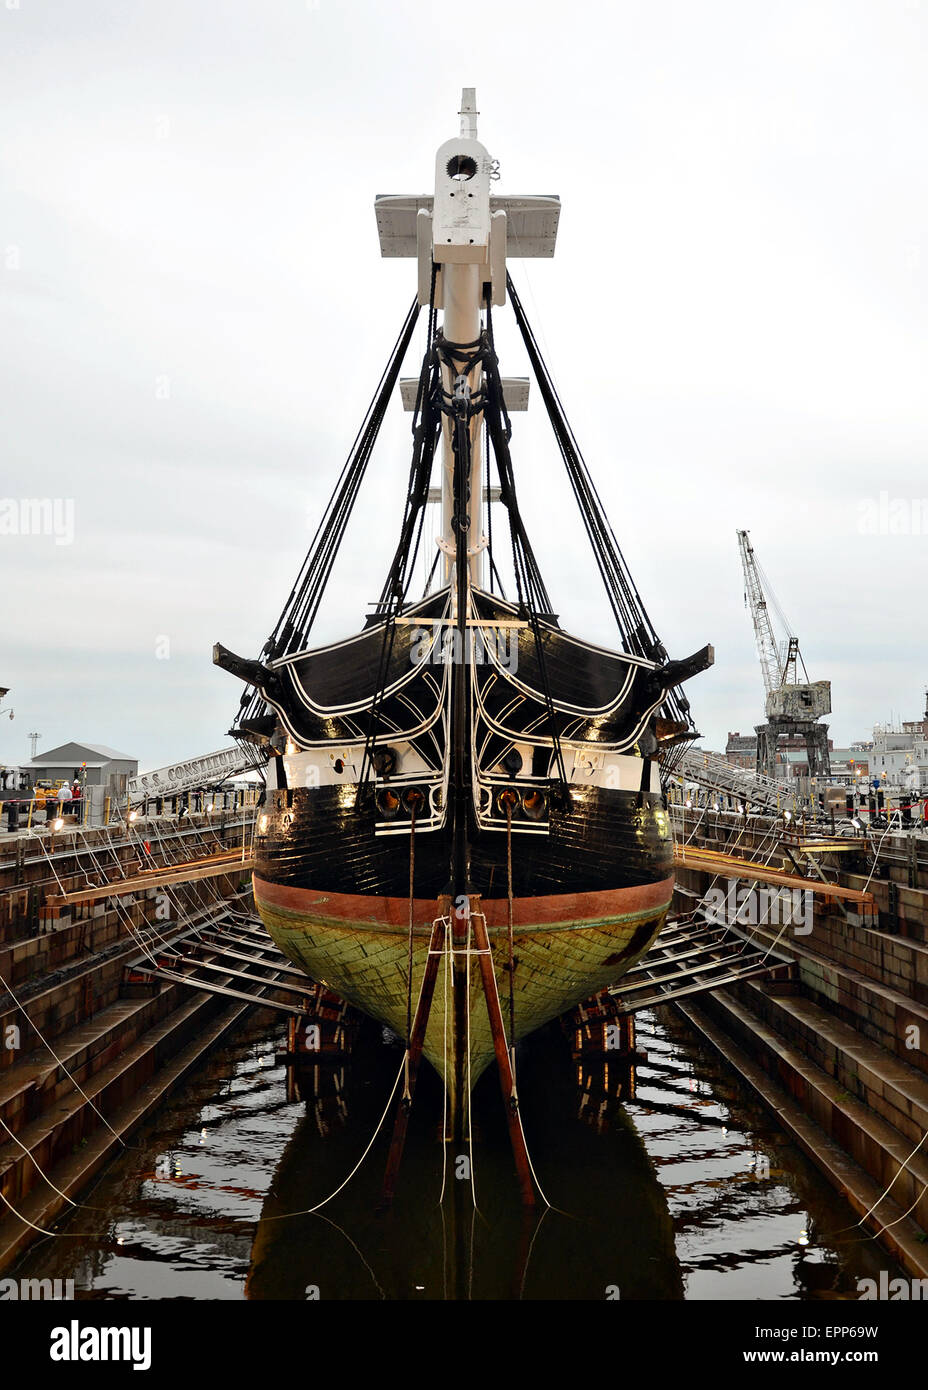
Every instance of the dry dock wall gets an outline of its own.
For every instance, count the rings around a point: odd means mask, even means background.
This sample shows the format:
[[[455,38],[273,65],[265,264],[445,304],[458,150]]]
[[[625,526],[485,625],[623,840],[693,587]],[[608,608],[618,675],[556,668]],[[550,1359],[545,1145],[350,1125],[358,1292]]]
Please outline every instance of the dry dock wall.
[[[817,896],[812,917],[798,931],[788,926],[749,926],[743,929],[793,961],[788,983],[751,979],[701,996],[681,1010],[732,1063],[809,1155],[845,1194],[886,1248],[919,1278],[928,1277],[928,976],[928,839],[893,835],[881,843],[879,856],[817,855],[826,877],[874,894],[878,911],[864,915]],[[681,907],[689,910],[712,881],[707,874],[684,868],[677,873]],[[738,853],[765,846],[765,859],[771,856],[769,828],[757,827],[739,841]],[[731,849],[730,840],[710,830],[698,843]]]
[[[149,869],[239,846],[251,823],[241,817],[187,816],[180,822],[141,823],[136,834],[122,829],[57,834],[52,861],[33,836],[0,841],[0,981],[0,1035],[0,1269],[8,1267],[37,1234],[28,1223],[44,1228],[72,1201],[171,1088],[239,1021],[249,1007],[171,983],[130,983],[126,968],[140,956],[139,933],[158,932],[153,941],[171,943],[215,917],[225,903],[250,911],[250,875],[232,867],[226,875],[163,892],[155,886],[139,893],[51,912],[43,906],[46,896],[129,874],[142,864]]]

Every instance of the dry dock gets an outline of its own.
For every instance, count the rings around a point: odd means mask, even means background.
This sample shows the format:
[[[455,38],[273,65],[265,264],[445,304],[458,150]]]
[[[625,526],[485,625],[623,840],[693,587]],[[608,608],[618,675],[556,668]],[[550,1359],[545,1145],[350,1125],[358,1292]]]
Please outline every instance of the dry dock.
[[[252,919],[249,856],[254,807],[236,795],[209,813],[141,816],[133,823],[0,838],[0,1148],[0,1269],[6,1268],[86,1190],[139,1126],[263,997],[295,1015],[304,1007],[298,982],[266,949]],[[760,910],[736,927],[757,952],[775,951],[780,969],[668,1002],[726,1060],[767,1109],[776,1128],[805,1154],[849,1204],[890,1259],[919,1278],[928,1276],[928,837],[917,834],[832,835],[830,827],[789,827],[776,817],[707,812],[697,818],[678,809],[677,895],[681,921],[714,886],[727,903],[760,886]],[[820,889],[797,916],[771,920],[769,908],[778,895],[804,898],[803,884]],[[194,970],[218,992],[194,991],[182,979]],[[619,1082],[618,1100],[641,1105]]]
[[[250,873],[242,861],[249,840],[254,811],[244,794],[229,794],[209,813],[145,818],[101,828],[66,827],[56,834],[7,835],[0,842],[0,1194],[5,1210],[0,1217],[0,1268],[5,1267],[68,1206],[153,1108],[240,1019],[250,1004],[196,992],[179,983],[151,983],[138,972],[138,964],[208,927],[218,931],[250,910]],[[219,860],[210,875],[184,872],[185,862]]]
[[[774,889],[755,895],[756,910],[746,901],[739,932],[792,962],[788,980],[748,979],[676,1005],[741,1074],[793,1138],[858,1211],[863,1225],[913,1276],[928,1277],[928,855],[928,839],[920,832],[872,834],[872,838],[839,837],[792,829],[776,818],[709,811],[700,818],[689,812],[688,845],[698,852],[677,866],[678,897],[690,909],[713,883],[728,892],[727,881],[700,867],[702,852],[746,856],[789,873],[807,875],[810,889],[819,879],[873,896],[872,908],[817,893],[793,923],[769,911]],[[750,871],[741,870],[737,890],[751,890]]]

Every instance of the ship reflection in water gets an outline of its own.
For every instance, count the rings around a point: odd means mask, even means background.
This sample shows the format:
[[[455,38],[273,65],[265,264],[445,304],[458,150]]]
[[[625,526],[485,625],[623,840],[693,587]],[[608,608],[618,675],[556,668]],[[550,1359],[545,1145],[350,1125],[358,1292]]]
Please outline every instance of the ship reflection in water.
[[[87,1234],[36,1246],[18,1271],[24,1276],[74,1278],[78,1298],[308,1299],[776,1299],[857,1297],[856,1281],[892,1263],[854,1230],[853,1212],[750,1103],[716,1055],[701,1050],[686,1023],[664,1012],[639,1019],[638,1046],[649,1058],[636,1069],[636,1097],[624,1106],[614,1095],[621,1081],[614,1067],[604,1086],[601,1067],[578,1068],[557,1029],[543,1030],[520,1048],[520,1096],[529,1148],[543,1189],[557,1209],[524,1214],[518,1198],[498,1088],[491,1074],[477,1087],[474,1109],[475,1210],[459,1156],[448,1151],[442,1208],[441,1086],[433,1072],[422,1073],[395,1205],[386,1217],[375,1213],[385,1161],[386,1132],[347,1188],[317,1215],[296,1215],[330,1194],[354,1167],[379,1119],[402,1053],[370,1022],[361,1027],[352,1062],[339,1073],[320,1067],[315,1096],[289,1103],[286,1069],[274,1054],[283,1041],[280,1031],[253,1035],[215,1054],[204,1069],[114,1164],[63,1229]]]

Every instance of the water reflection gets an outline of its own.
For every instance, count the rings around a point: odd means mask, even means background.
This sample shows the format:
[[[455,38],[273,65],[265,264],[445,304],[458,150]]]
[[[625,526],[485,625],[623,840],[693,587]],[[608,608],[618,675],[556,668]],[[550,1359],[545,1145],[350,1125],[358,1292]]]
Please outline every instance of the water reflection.
[[[500,1096],[492,1072],[482,1078],[475,1096],[474,1188],[455,1177],[459,1155],[445,1153],[446,1203],[439,1205],[443,1176],[441,1083],[423,1068],[394,1209],[386,1216],[376,1215],[388,1141],[386,1130],[349,1186],[317,1215],[297,1215],[336,1189],[359,1159],[381,1115],[402,1054],[375,1024],[361,1027],[351,1065],[303,1079],[303,1098],[297,1101],[280,1059],[284,1031],[267,1018],[209,1061],[106,1171],[83,1206],[60,1227],[66,1238],[42,1241],[20,1264],[22,1277],[73,1278],[80,1298],[303,1299],[776,1299],[856,1297],[856,1280],[893,1265],[857,1228],[852,1211],[741,1090],[733,1074],[678,1015],[666,1011],[640,1019],[634,1098],[614,1067],[606,1079],[591,1068],[580,1074],[557,1028],[538,1033],[520,1049],[520,1095],[528,1145],[542,1188],[558,1209],[524,1214],[518,1199]]]
[[[381,1144],[347,1191],[324,1209],[325,1223],[315,1215],[289,1217],[333,1190],[357,1160],[359,1137],[373,1132],[400,1053],[383,1048],[377,1086],[350,1084],[344,1098],[352,1120],[321,1139],[314,1113],[300,1122],[283,1153],[261,1214],[245,1293],[252,1298],[300,1298],[311,1288],[322,1298],[543,1298],[604,1299],[607,1289],[621,1298],[681,1298],[683,1286],[666,1198],[633,1124],[619,1106],[604,1126],[594,1130],[581,1115],[569,1054],[555,1031],[539,1034],[521,1051],[520,1084],[527,1139],[538,1176],[550,1201],[563,1209],[525,1213],[518,1200],[500,1095],[492,1073],[481,1079],[474,1101],[475,1136],[473,1185],[454,1176],[464,1166],[451,1145],[446,1158],[446,1202],[439,1206],[442,1181],[441,1090],[436,1077],[422,1077],[395,1204],[389,1215],[376,1215],[387,1145]]]

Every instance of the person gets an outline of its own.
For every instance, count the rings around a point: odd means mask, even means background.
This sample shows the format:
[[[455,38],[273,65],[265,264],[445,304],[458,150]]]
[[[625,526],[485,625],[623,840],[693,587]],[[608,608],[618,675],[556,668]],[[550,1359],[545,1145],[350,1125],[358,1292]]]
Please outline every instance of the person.
[[[71,810],[80,820],[82,807],[81,806],[82,789],[79,782],[76,778],[72,785],[71,791],[72,795]]]
[[[70,808],[71,792],[70,786],[65,780],[62,784],[57,793],[58,807],[58,814],[62,817],[69,812]]]

